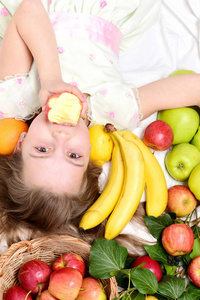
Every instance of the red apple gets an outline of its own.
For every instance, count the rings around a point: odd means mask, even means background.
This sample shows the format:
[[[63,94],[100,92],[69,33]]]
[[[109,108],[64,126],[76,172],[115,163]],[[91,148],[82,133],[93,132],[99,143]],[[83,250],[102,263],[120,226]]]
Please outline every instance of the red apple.
[[[184,255],[190,253],[193,247],[194,241],[194,235],[192,230],[188,225],[178,223],[180,224],[173,224],[168,226],[163,230],[162,235],[162,244],[164,248],[167,253],[173,256],[179,256]]]
[[[188,187],[181,185],[175,185],[168,189],[168,197],[167,208],[168,208],[170,212],[172,212],[176,213],[177,217],[184,217],[191,213],[195,208],[197,204],[197,201],[195,197]]]
[[[31,260],[25,263],[20,269],[18,273],[18,278],[19,282],[24,289],[28,291],[30,291],[34,294],[38,293],[42,291],[47,288],[49,279],[52,272],[51,268],[47,265],[44,261],[35,259],[36,260]]]
[[[5,293],[3,299],[6,300],[20,300],[24,299],[28,300],[32,300],[32,298],[29,293],[30,292],[28,292],[21,287],[19,286],[13,286],[9,288]]]
[[[70,267],[75,269],[79,271],[82,275],[84,278],[85,272],[86,267],[85,262],[81,256],[75,253],[66,253],[62,255],[59,258],[54,261],[52,268],[53,271],[55,271],[64,267]]]
[[[107,300],[107,297],[102,285],[100,281],[99,280],[92,277],[85,277],[83,280],[82,285],[77,298],[75,299],[78,300]]]
[[[47,103],[45,110],[45,114],[48,120],[52,123],[62,124],[67,125],[76,126],[80,117],[82,108],[82,104],[78,97],[70,93],[64,92],[65,93],[60,93],[52,95],[48,100]]]
[[[48,290],[44,290],[40,295],[38,299],[39,300],[57,300],[59,299],[50,294]]]
[[[133,262],[132,261],[131,268],[141,265],[142,263],[146,263],[140,268],[146,268],[150,270],[156,277],[158,281],[159,282],[162,278],[162,269],[159,263],[151,258],[147,255],[137,257]]]
[[[164,121],[158,120],[156,120],[148,125],[145,130],[144,133],[143,138],[143,142],[149,147],[155,150],[159,151],[163,151],[168,149],[172,144],[174,138],[174,134],[172,129],[169,124]]]
[[[73,300],[77,297],[82,284],[82,280],[83,280],[81,273],[77,270],[69,267],[65,268],[62,268],[58,270],[53,272],[50,277],[49,285],[48,290],[50,294],[57,298],[61,300]]]
[[[193,259],[192,260],[189,265],[188,268],[187,272],[189,277],[189,278],[193,284],[200,288],[200,256],[198,256]]]

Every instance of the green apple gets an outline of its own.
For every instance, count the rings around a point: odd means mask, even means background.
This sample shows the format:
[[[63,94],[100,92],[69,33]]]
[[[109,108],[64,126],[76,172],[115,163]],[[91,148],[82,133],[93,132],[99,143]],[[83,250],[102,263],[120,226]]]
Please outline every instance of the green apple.
[[[195,72],[191,70],[190,70],[180,69],[182,70],[178,70],[172,73],[170,76],[173,76],[187,74],[195,74]]]
[[[200,152],[200,125],[198,129],[198,130],[191,141],[191,145],[192,144],[197,147],[197,148]]]
[[[200,182],[200,164],[198,164],[192,171],[189,177],[188,181],[188,185],[191,192],[195,195],[196,199],[200,200],[200,190],[199,186]]]
[[[180,107],[182,108],[178,108],[172,109],[159,111],[157,115],[157,119],[160,120],[167,122],[171,127],[174,133],[174,137],[173,144],[174,145],[181,143],[186,143],[191,141],[191,140],[194,136],[199,126],[199,115],[197,111],[192,108],[186,107]]]
[[[176,180],[183,181],[187,179],[194,168],[194,167],[200,163],[200,153],[198,149],[195,146],[188,143],[182,143],[175,146],[166,154],[165,159],[165,165],[167,170],[171,177],[172,177]]]

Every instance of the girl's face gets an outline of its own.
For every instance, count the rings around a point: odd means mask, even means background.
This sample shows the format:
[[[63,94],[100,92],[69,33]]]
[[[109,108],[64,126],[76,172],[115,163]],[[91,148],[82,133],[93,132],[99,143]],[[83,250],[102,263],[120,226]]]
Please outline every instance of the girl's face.
[[[71,194],[76,194],[79,190],[81,186],[84,174],[87,168],[89,162],[90,144],[89,133],[84,121],[80,118],[78,123],[75,127],[53,124],[52,124],[46,119],[44,111],[34,119],[30,126],[27,134],[21,144],[22,154],[24,163],[23,172],[23,178],[26,185],[32,187],[40,187],[57,192],[67,192]]]

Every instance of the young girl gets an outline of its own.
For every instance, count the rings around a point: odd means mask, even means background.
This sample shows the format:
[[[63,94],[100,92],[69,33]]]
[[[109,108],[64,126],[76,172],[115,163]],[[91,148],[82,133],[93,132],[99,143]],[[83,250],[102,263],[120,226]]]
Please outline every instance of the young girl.
[[[98,180],[101,170],[89,161],[90,142],[87,125],[112,123],[118,130],[125,129],[134,130],[144,118],[159,110],[200,104],[200,75],[195,74],[166,78],[136,89],[133,85],[124,82],[120,73],[118,60],[119,52],[126,50],[144,30],[154,22],[159,12],[160,0],[99,1],[61,0],[19,0],[14,2],[5,0],[1,2],[0,28],[3,39],[0,50],[0,110],[2,118],[11,117],[23,120],[33,120],[27,134],[21,134],[14,155],[0,158],[0,214],[2,238],[9,235],[9,244],[21,238],[27,238],[27,230],[25,237],[22,230],[29,229],[29,238],[45,233],[67,233],[82,237],[90,242],[96,237],[102,236],[104,224],[86,233],[79,232],[77,228],[82,215],[99,195]],[[44,109],[48,98],[53,94],[65,91],[78,95],[83,104],[82,117],[75,127],[57,125],[49,123],[44,114]],[[141,222],[143,211],[140,207],[134,217],[135,223]]]

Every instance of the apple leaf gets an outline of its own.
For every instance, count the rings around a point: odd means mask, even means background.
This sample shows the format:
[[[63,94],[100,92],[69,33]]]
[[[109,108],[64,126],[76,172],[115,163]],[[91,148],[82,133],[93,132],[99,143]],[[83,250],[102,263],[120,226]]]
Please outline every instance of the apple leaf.
[[[131,280],[133,284],[138,291],[143,294],[155,294],[158,288],[158,282],[155,275],[148,269],[146,268],[140,269],[142,268],[137,268],[131,275]]]
[[[173,223],[173,221],[170,215],[166,213],[162,217],[158,218],[156,218],[152,216],[143,216],[144,219],[147,226],[148,227],[151,234],[154,238],[159,239],[162,233],[162,232],[165,228]]]
[[[96,278],[107,279],[111,277],[112,277],[111,272],[115,271],[119,271],[125,267],[126,260],[127,258],[128,252],[126,248],[118,244],[115,240],[97,239],[96,239],[92,245],[90,250],[89,263],[89,271],[90,275]]]
[[[163,262],[164,264],[168,264],[168,260],[167,257],[168,255],[159,242],[156,243],[158,244],[152,245],[143,245],[144,248],[151,258],[157,261]]]
[[[168,275],[164,275],[161,282],[158,285],[158,291],[162,294],[173,299],[176,299],[182,295],[184,291],[186,282],[185,278],[179,278],[172,276]]]
[[[192,284],[190,281],[187,287],[188,292],[192,297],[193,300],[199,300],[200,296],[200,289]]]
[[[137,292],[137,293],[128,294],[123,297],[122,300],[145,300],[145,296],[142,294]]]
[[[200,239],[198,238],[197,237],[194,241],[194,243],[192,251],[190,254],[191,259],[195,259],[194,258],[200,255]]]
[[[166,272],[167,275],[175,275],[177,267],[176,265],[174,266],[168,265],[164,265]]]
[[[180,300],[194,300],[194,299],[191,294],[190,294],[186,292],[185,292],[181,295],[182,296],[177,299]]]

